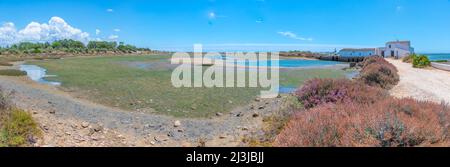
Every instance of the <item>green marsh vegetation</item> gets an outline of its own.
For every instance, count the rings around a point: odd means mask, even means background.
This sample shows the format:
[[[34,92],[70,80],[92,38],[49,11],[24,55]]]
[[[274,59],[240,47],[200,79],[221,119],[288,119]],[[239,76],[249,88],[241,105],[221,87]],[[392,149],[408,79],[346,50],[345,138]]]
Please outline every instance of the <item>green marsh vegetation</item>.
[[[211,116],[218,112],[226,113],[235,108],[247,104],[259,95],[262,88],[176,88],[171,85],[171,78],[173,67],[169,64],[170,56],[166,55],[154,55],[150,56],[125,56],[103,57],[87,57],[69,58],[56,60],[38,61],[32,61],[28,64],[35,64],[47,69],[50,75],[57,75],[49,80],[62,82],[62,88],[95,102],[128,110],[140,110],[179,117],[206,117]],[[280,86],[297,87],[303,84],[306,80],[314,78],[341,78],[345,77],[345,72],[341,70],[325,69],[294,69],[280,72]],[[145,63],[151,67],[147,69],[132,66],[133,63]],[[205,69],[210,67],[202,67]]]

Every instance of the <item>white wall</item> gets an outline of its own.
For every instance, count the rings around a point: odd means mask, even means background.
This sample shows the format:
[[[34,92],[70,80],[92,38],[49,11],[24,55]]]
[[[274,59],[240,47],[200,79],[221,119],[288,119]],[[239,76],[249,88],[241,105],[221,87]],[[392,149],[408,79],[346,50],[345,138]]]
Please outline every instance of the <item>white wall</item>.
[[[365,57],[369,56],[376,55],[375,50],[368,50],[366,51],[340,51],[339,54],[340,56],[345,57]]]

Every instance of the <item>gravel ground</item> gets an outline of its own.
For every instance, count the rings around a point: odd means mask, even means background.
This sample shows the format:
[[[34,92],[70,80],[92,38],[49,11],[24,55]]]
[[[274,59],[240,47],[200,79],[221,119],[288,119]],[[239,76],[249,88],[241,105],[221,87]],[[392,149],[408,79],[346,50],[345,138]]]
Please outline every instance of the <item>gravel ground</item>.
[[[262,115],[267,115],[280,108],[283,99],[265,99],[256,101],[246,106],[238,108],[227,114],[218,113],[216,117],[205,119],[181,119],[165,116],[126,111],[96,104],[80,99],[75,98],[53,86],[38,84],[25,77],[10,77],[0,76],[0,86],[7,91],[14,91],[12,102],[20,108],[31,112],[40,124],[45,133],[44,141],[40,145],[61,146],[196,146],[199,140],[206,141],[206,146],[238,146],[242,144],[241,139],[246,135],[258,132],[262,121]],[[92,139],[84,129],[94,129],[99,125],[104,131],[112,133],[105,133]],[[80,126],[89,123],[89,127]],[[100,144],[95,142],[100,140]],[[113,141],[108,143],[103,141]]]
[[[439,103],[443,101],[450,104],[450,72],[440,70],[432,68],[428,68],[424,69],[413,68],[411,64],[405,63],[400,60],[386,59],[391,63],[395,65],[399,71],[400,79],[399,84],[390,91],[393,96],[401,98],[406,97],[411,97],[420,100],[427,101],[431,101]]]

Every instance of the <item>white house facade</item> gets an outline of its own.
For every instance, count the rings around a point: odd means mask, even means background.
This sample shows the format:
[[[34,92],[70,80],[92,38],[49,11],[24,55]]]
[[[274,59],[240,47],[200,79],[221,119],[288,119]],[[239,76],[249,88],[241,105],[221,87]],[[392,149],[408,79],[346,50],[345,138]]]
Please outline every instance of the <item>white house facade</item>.
[[[411,47],[411,42],[409,41],[390,41],[392,42],[387,42],[385,47],[379,48],[378,51],[377,55],[384,57],[386,57],[401,58],[409,55],[415,52],[413,47]]]
[[[341,57],[346,58],[351,58],[366,57],[375,55],[385,57],[401,58],[409,55],[413,53],[414,53],[414,48],[410,46],[412,45],[410,41],[390,41],[392,42],[387,42],[385,47],[375,48],[345,48],[339,51],[338,55]]]

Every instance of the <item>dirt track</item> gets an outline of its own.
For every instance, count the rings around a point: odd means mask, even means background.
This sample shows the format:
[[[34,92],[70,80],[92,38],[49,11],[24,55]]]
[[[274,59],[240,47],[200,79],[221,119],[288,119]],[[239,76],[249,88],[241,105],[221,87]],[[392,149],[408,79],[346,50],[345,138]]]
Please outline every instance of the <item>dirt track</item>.
[[[431,101],[439,103],[443,101],[450,104],[450,72],[440,70],[432,68],[428,68],[424,69],[413,68],[411,64],[404,63],[400,60],[386,59],[391,63],[395,65],[399,71],[400,79],[399,84],[390,91],[393,96],[401,98],[404,97],[411,97],[420,100],[427,101]]]

